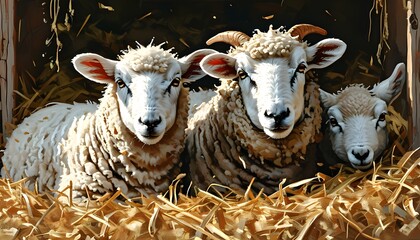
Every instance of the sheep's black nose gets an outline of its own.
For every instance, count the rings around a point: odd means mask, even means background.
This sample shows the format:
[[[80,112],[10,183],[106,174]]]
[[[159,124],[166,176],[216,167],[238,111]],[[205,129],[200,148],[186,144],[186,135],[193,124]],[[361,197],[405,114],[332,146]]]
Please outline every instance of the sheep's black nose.
[[[290,113],[290,109],[288,108],[286,108],[286,110],[281,112],[277,114],[272,113],[268,113],[267,110],[264,112],[264,116],[270,118],[274,118],[275,124],[280,124],[285,118],[289,117]]]
[[[370,151],[367,149],[364,151],[360,151],[356,152],[353,150],[352,149],[352,153],[356,158],[356,159],[360,160],[362,163],[364,159],[365,161],[366,159],[369,155]]]
[[[148,129],[149,129],[157,127],[158,124],[160,124],[162,120],[160,116],[159,115],[159,119],[146,119],[148,118],[144,119],[140,118],[139,121],[142,124],[146,125]]]

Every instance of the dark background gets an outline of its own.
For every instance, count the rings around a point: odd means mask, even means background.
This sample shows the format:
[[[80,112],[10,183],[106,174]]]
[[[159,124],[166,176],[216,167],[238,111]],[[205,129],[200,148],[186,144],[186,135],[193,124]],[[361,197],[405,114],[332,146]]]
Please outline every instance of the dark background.
[[[322,88],[333,92],[350,83],[363,83],[370,85],[388,76],[398,62],[405,61],[406,54],[405,37],[405,12],[402,6],[402,1],[388,1],[388,6],[375,8],[376,0],[298,0],[252,1],[193,0],[181,1],[157,0],[61,0],[57,20],[59,26],[58,38],[62,43],[58,56],[60,73],[55,63],[57,46],[56,37],[51,29],[50,3],[55,1],[22,0],[17,3],[17,13],[20,22],[19,41],[17,45],[17,70],[20,80],[15,88],[29,97],[38,91],[36,98],[48,97],[48,101],[81,101],[98,98],[103,87],[89,81],[79,80],[65,86],[71,89],[65,93],[71,94],[72,89],[82,88],[86,90],[71,98],[62,99],[63,92],[49,93],[62,84],[81,77],[70,64],[71,57],[83,52],[94,52],[109,58],[115,59],[119,53],[129,45],[135,48],[136,42],[147,46],[152,40],[156,44],[167,42],[164,48],[172,48],[181,57],[201,48],[212,48],[225,53],[229,48],[228,44],[218,43],[207,47],[204,42],[217,33],[227,30],[237,30],[251,35],[255,28],[266,31],[271,24],[275,28],[282,26],[289,28],[298,23],[308,23],[322,27],[328,31],[328,36],[309,35],[305,39],[312,44],[327,37],[339,38],[347,44],[347,50],[343,57],[328,68],[317,71],[320,77],[319,81]],[[384,48],[380,55],[381,65],[376,56],[381,37],[382,9],[388,13],[389,37],[388,43],[390,48]],[[218,81],[207,77],[197,82],[198,86],[209,87]],[[23,113],[16,114],[15,122],[19,122],[21,118],[37,107],[35,102]],[[112,7],[114,12],[99,7],[99,3]],[[69,29],[65,29],[66,12],[68,16]],[[25,99],[16,96],[16,106]],[[73,17],[69,12],[74,9]],[[47,38],[52,40],[46,45]],[[89,15],[88,21],[82,26]],[[405,106],[402,99],[403,111]]]

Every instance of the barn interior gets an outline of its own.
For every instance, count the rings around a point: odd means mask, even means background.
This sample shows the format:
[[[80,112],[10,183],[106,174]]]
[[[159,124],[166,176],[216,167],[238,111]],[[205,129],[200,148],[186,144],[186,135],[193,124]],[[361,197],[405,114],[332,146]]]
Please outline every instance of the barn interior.
[[[12,119],[1,119],[0,147],[4,147],[5,139],[23,118],[50,102],[73,102],[98,101],[105,86],[83,79],[74,69],[70,61],[76,54],[90,52],[114,59],[129,46],[165,43],[165,48],[172,48],[180,57],[202,48],[212,48],[221,52],[229,51],[229,46],[221,42],[206,47],[205,41],[221,31],[236,30],[251,35],[256,28],[265,31],[272,25],[275,29],[283,26],[287,29],[298,23],[308,23],[324,28],[329,33],[325,36],[309,35],[305,38],[310,45],[328,37],[342,39],[348,46],[342,58],[327,68],[316,70],[320,87],[333,93],[350,84],[359,83],[371,86],[390,75],[397,63],[407,61],[407,20],[406,1],[367,0],[274,0],[270,1],[232,0],[188,0],[182,1],[160,0],[15,0],[16,27],[15,63],[16,71],[13,87]],[[318,175],[319,184],[312,184],[314,179],[283,189],[271,196],[254,195],[219,197],[202,192],[196,198],[168,193],[165,198],[141,198],[143,205],[117,194],[103,196],[99,202],[90,202],[83,207],[60,203],[50,195],[42,195],[28,191],[21,182],[12,183],[0,178],[0,208],[7,209],[0,216],[0,226],[10,230],[0,230],[0,236],[13,237],[48,237],[57,239],[87,237],[118,239],[152,238],[163,235],[175,239],[196,237],[206,239],[250,238],[319,239],[334,236],[338,239],[413,239],[420,231],[418,214],[419,206],[418,153],[411,152],[408,139],[407,118],[410,111],[406,91],[393,103],[396,116],[393,120],[399,131],[392,132],[389,147],[384,155],[393,165],[364,172],[341,168],[334,169],[335,176]],[[208,89],[218,85],[218,80],[206,77],[193,84],[194,89]],[[20,213],[19,217],[11,218],[12,213]],[[328,208],[327,217],[321,210]],[[407,163],[415,161],[414,168]],[[122,203],[114,200],[123,199]]]

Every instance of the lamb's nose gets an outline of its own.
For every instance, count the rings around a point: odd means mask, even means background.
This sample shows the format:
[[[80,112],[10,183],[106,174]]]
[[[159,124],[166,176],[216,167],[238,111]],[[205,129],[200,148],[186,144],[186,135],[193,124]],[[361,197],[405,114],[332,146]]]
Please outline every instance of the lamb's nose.
[[[354,155],[356,159],[360,160],[362,162],[367,159],[367,156],[368,158],[370,152],[369,149],[360,148],[356,150],[352,150],[352,154]]]
[[[158,119],[152,119],[144,118],[146,119],[139,118],[139,122],[142,124],[146,125],[148,129],[154,128],[158,126],[157,125],[161,123],[162,121],[162,117],[161,119],[160,115]]]

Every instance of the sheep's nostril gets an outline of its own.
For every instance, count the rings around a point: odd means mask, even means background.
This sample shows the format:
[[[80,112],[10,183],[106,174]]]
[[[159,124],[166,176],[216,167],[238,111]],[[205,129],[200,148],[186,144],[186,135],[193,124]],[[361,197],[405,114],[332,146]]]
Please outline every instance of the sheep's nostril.
[[[157,125],[159,125],[162,121],[162,119],[159,115],[159,119],[152,121],[151,120],[150,126],[148,125],[150,127],[157,127]]]
[[[264,113],[264,116],[268,118],[273,118],[274,116],[272,113],[268,114],[267,109]]]
[[[281,123],[281,121],[282,121],[288,117],[290,116],[290,111],[288,107],[286,110],[287,111],[283,111],[279,114],[274,116],[275,122],[277,123]]]
[[[367,149],[364,153],[356,152],[353,150],[352,149],[352,153],[356,158],[357,159],[361,161],[366,160],[369,155],[370,151],[368,150]]]
[[[283,120],[284,119],[290,116],[290,109],[288,108],[287,107],[286,111],[281,112],[280,116]]]

